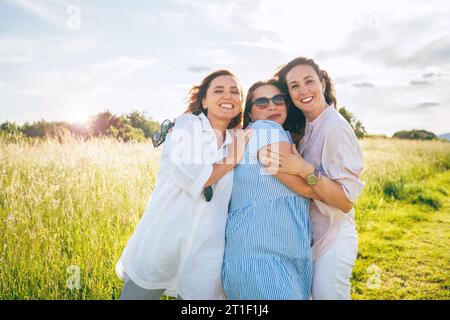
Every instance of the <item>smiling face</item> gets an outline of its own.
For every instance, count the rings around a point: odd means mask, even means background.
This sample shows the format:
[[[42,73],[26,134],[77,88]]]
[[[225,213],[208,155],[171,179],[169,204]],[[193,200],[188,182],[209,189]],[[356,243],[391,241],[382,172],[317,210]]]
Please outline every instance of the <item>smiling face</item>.
[[[213,118],[225,121],[229,121],[238,115],[241,109],[242,101],[242,93],[238,84],[234,77],[227,75],[223,75],[215,78],[211,82],[204,99],[202,100],[203,106],[208,111],[208,118]]]
[[[252,105],[250,115],[252,122],[259,120],[271,120],[276,122],[282,126],[287,117],[287,107],[285,102],[279,106],[270,101],[270,103],[267,107],[263,109],[258,107],[254,104]],[[281,93],[281,91],[276,87],[272,85],[264,85],[259,87],[253,91],[253,100],[263,97],[270,98]]]
[[[317,117],[327,106],[324,95],[325,89],[325,80],[320,80],[318,75],[312,67],[308,65],[297,65],[288,72],[286,76],[286,81],[290,96],[296,107],[302,110],[308,120],[311,121]]]

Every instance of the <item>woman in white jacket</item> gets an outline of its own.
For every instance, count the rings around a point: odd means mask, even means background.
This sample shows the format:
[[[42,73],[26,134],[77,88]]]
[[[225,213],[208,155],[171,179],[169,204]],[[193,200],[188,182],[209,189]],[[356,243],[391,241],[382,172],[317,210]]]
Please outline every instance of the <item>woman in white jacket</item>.
[[[116,266],[116,272],[125,282],[120,299],[159,299],[166,291],[172,295],[177,295],[183,299],[225,299],[220,274],[224,250],[224,232],[232,186],[232,169],[241,160],[250,131],[236,131],[233,138],[229,129],[237,127],[241,121],[243,96],[242,89],[236,77],[228,70],[220,70],[210,74],[197,86],[190,91],[188,109],[184,115],[178,117],[172,130],[167,137],[161,159],[161,168],[157,178],[156,185],[146,210],[124,250]],[[212,187],[212,196],[203,192],[208,187]]]

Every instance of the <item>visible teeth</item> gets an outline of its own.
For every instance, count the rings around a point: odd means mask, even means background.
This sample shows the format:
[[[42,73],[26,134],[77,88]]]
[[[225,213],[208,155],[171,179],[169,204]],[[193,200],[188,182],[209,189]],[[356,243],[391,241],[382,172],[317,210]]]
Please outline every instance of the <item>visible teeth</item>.
[[[231,109],[233,108],[233,105],[231,104],[220,104],[220,106],[224,108]]]
[[[301,102],[306,103],[308,103],[312,101],[313,99],[313,97],[309,97],[309,98],[302,99]]]

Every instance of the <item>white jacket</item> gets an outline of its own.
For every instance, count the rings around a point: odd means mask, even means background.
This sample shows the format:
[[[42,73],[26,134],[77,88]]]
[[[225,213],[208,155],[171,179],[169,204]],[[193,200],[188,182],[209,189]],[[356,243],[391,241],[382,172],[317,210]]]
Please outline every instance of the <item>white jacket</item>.
[[[213,186],[214,193],[210,202],[206,202],[202,187],[212,174],[212,164],[224,158],[232,141],[231,135],[227,130],[224,144],[218,149],[216,138],[208,118],[203,114],[197,115],[185,114],[178,118],[172,131],[167,137],[161,159],[161,168],[158,175],[155,188],[144,214],[128,242],[116,267],[117,274],[124,280],[129,277],[140,287],[148,289],[168,289],[171,295],[179,294],[182,299],[225,299],[221,278],[221,269],[223,257],[225,237],[225,229],[228,207],[232,189],[233,173],[229,172]]]

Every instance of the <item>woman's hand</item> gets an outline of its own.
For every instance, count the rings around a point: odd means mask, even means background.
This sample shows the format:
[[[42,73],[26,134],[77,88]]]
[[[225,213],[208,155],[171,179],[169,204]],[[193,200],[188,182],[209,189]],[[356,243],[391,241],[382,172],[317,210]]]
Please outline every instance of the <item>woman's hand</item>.
[[[227,163],[231,163],[235,165],[237,165],[242,159],[245,153],[245,150],[252,133],[252,129],[250,128],[246,128],[248,129],[235,129],[233,137],[233,141],[231,146],[230,147],[231,151],[229,157],[226,158]]]
[[[264,167],[268,168],[272,168],[278,166],[278,172],[284,173],[298,175],[305,179],[308,175],[314,172],[314,167],[305,160],[303,158],[298,152],[294,143],[291,146],[293,154],[284,153],[280,153],[276,150],[272,150],[269,145],[267,152],[264,156],[260,157],[260,161]]]
[[[233,141],[230,147],[231,150],[229,155],[221,160],[221,161],[213,164],[213,170],[209,178],[203,187],[205,188],[214,184],[226,174],[232,170],[242,159],[244,155],[246,146],[248,142],[251,135],[251,129],[249,128],[244,130],[240,129],[236,129],[233,135]]]

